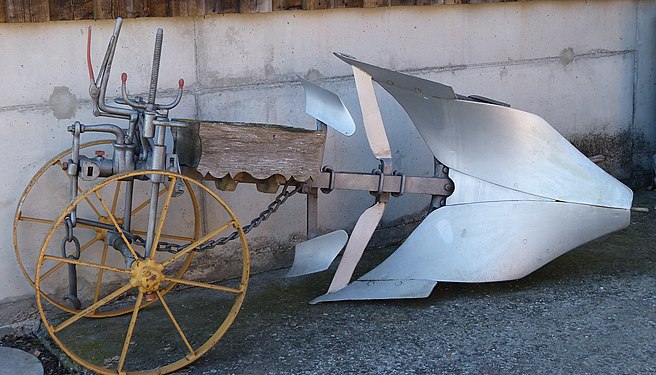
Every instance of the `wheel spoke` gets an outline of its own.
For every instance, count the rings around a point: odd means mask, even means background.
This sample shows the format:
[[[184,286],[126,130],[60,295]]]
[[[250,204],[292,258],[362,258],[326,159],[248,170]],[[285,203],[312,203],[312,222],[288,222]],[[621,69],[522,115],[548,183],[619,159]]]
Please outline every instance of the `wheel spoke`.
[[[164,267],[173,262],[184,256],[194,250],[199,246],[213,237],[227,229],[229,227],[235,227],[236,223],[235,221],[230,221],[222,226],[218,228],[212,232],[198,240],[192,243],[181,251],[177,253],[173,256],[162,263]]]
[[[64,263],[70,264],[74,264],[84,266],[116,272],[120,273],[129,274],[130,270],[123,269],[109,266],[92,263],[84,261],[77,260],[72,258],[68,258],[58,257],[50,255],[44,255],[44,260],[52,260]]]
[[[94,292],[94,296],[93,303],[97,302],[100,294],[100,290],[102,282],[103,272],[104,274],[104,269],[100,268],[99,271],[97,279],[96,287]],[[103,249],[101,257],[101,261],[100,265],[105,267],[106,258],[108,250],[108,246],[107,243],[104,243]]]
[[[214,290],[227,292],[237,294],[242,293],[243,289],[230,288],[228,287],[217,285],[181,279],[169,277],[164,277],[164,281],[182,284],[192,286],[204,288]]]
[[[65,264],[61,262],[52,267],[50,270],[43,274],[42,273],[41,279],[42,281],[49,277],[50,276]],[[86,250],[92,245],[99,240],[95,238],[88,242],[80,248],[80,254]]]
[[[114,292],[95,303],[86,308],[65,321],[58,326],[53,329],[54,333],[59,332],[77,321],[85,316],[90,314],[107,303],[116,298],[133,287],[128,283]]]
[[[100,217],[102,216],[100,212],[91,201],[88,197],[87,195],[85,198],[85,200],[98,217]],[[78,187],[79,192],[82,193],[83,193],[82,189]]]
[[[149,257],[152,259],[154,258],[159,241],[161,232],[167,216],[170,203],[174,189],[168,189],[168,193],[165,200],[157,227],[155,231],[152,246],[149,253]],[[177,177],[173,177],[170,182],[170,186],[174,186],[177,181]]]
[[[170,234],[163,233],[159,237],[162,238],[176,240],[182,241],[186,241],[190,242],[195,240],[193,237],[182,236]],[[146,235],[146,231],[142,231],[132,230],[131,233],[142,236]]]
[[[173,315],[168,305],[165,301],[159,289],[156,293],[161,303],[179,334],[190,353],[191,357],[195,355],[194,349],[193,348],[184,334],[177,321]]]
[[[111,210],[113,214],[115,214],[118,200],[121,184],[122,181],[117,181],[117,182],[112,203],[112,208]]]
[[[132,210],[131,215],[132,216],[136,215],[136,213],[137,213],[144,208],[150,204],[151,199],[148,199],[134,209]],[[163,187],[165,188],[158,192],[158,197],[161,197],[167,190],[165,186]]]
[[[130,321],[121,353],[117,368],[118,374],[122,373],[122,369],[125,361],[136,323],[142,300],[143,296],[143,292],[140,291],[138,294],[137,299],[133,313]]]
[[[24,221],[38,223],[50,225],[51,225],[55,222],[52,220],[39,218],[33,217],[24,216],[23,217],[22,212],[18,219],[20,221]]]
[[[127,239],[121,227],[118,223],[116,218],[113,214],[109,209],[104,201],[101,197],[97,190],[93,192],[99,200],[113,224],[121,236],[124,242],[128,248],[135,260],[136,259],[140,259],[138,255],[135,251],[131,244]]]
[[[54,220],[39,218],[35,217],[23,216],[21,212],[17,220],[20,221],[32,222],[41,224],[52,225],[54,222]],[[87,225],[77,223],[76,226],[77,227],[85,229],[95,229],[94,227]],[[63,222],[58,225],[62,227],[66,225]]]

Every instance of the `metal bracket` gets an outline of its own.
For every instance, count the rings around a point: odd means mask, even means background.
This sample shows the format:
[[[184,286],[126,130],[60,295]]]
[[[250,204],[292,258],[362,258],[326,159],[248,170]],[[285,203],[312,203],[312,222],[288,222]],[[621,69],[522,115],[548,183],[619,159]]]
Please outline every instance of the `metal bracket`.
[[[382,189],[382,193],[402,193],[425,194],[443,198],[449,196],[452,192],[453,182],[446,176],[431,176],[433,177],[397,175],[389,174],[384,176],[383,180]],[[319,188],[322,192],[329,191],[333,189],[342,190],[351,190],[377,192],[381,178],[375,174],[356,172],[347,172],[325,171],[308,181],[311,187]],[[404,185],[401,180],[405,180]]]
[[[325,173],[329,173],[328,186],[327,188],[320,188],[321,192],[325,194],[329,194],[334,188],[335,176],[335,172],[334,170],[331,166],[327,165],[323,167],[321,171]]]

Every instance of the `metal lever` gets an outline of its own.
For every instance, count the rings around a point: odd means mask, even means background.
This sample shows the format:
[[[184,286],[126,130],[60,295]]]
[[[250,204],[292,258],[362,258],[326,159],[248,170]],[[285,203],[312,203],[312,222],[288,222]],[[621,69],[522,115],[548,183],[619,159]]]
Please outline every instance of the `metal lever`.
[[[158,109],[170,110],[179,104],[181,100],[183,91],[184,84],[184,80],[183,79],[179,79],[178,84],[179,86],[177,95],[173,102],[172,102],[168,104],[157,104],[156,107]]]
[[[139,109],[146,109],[146,104],[142,104],[132,100],[129,96],[126,85],[127,79],[128,78],[127,73],[123,72],[121,76],[122,85],[121,86],[121,90],[122,98],[125,103],[126,104],[134,108]]]
[[[134,110],[131,109],[113,106],[105,103],[106,91],[116,47],[122,24],[122,18],[118,17],[116,21],[114,30],[106,51],[97,77],[94,76],[91,58],[91,27],[88,28],[87,51],[87,65],[90,79],[89,94],[92,99],[93,105],[93,112],[95,116],[102,116],[120,118],[125,118],[129,119]]]
[[[184,80],[180,79],[178,83],[179,86],[176,98],[172,102],[168,104],[144,103],[140,103],[130,98],[127,89],[126,83],[128,78],[127,73],[123,72],[121,76],[122,84],[121,88],[121,92],[122,98],[124,103],[134,108],[139,109],[146,109],[150,106],[154,111],[162,109],[167,110],[172,109],[180,103],[182,97],[184,84]]]

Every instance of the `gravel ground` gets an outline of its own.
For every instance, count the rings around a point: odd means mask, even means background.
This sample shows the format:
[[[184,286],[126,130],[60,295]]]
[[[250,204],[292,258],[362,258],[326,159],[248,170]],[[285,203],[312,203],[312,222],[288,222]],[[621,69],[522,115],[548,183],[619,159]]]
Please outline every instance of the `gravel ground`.
[[[42,364],[44,371],[44,375],[65,375],[70,374],[68,367],[63,364],[59,359],[58,355],[50,351],[34,334],[21,332],[22,333],[14,333],[3,336],[0,340],[0,346],[20,349],[35,356]],[[15,374],[19,375],[23,374]]]
[[[628,228],[573,250],[525,278],[516,281],[484,284],[439,283],[429,298],[419,300],[333,303],[311,306],[306,303],[324,291],[332,276],[331,272],[291,279],[283,279],[284,271],[274,271],[252,277],[247,298],[235,322],[224,337],[208,354],[177,373],[183,374],[295,374],[371,373],[376,374],[477,373],[559,373],[576,374],[625,373],[656,373],[656,212],[635,213]],[[367,250],[361,272],[377,263],[395,248]],[[198,314],[207,314],[202,293],[181,293],[182,302],[200,306]],[[656,203],[656,192],[642,192],[636,196],[635,205],[653,208]],[[6,335],[1,344],[12,346],[35,342],[29,337],[7,339]],[[56,362],[50,368],[60,371],[62,365]]]
[[[635,213],[628,228],[574,250],[523,279],[511,282],[480,284],[440,283],[428,299],[405,301],[352,303],[346,302],[310,306],[305,303],[325,290],[332,275],[328,273],[296,279],[281,279],[283,272],[276,272],[254,278],[244,307],[226,337],[207,355],[180,373],[195,374],[231,373],[238,374],[291,374],[373,373],[380,374],[472,373],[574,373],[578,374],[621,373],[656,373],[656,212],[647,214]],[[654,208],[656,191],[636,195],[635,205]],[[393,249],[368,251],[366,263],[375,264]]]

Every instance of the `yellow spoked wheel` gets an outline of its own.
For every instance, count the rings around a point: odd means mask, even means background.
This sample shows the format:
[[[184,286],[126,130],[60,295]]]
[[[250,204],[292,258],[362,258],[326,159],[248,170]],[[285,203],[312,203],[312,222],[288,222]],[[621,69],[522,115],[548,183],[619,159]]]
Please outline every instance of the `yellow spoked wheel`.
[[[249,277],[249,257],[246,239],[240,224],[230,209],[211,189],[188,177],[164,171],[137,171],[111,177],[81,195],[66,208],[54,222],[44,242],[37,264],[35,286],[38,309],[45,327],[55,342],[73,359],[85,367],[102,374],[145,373],[167,373],[183,367],[200,357],[217,343],[233,322],[244,299]],[[129,253],[135,260],[129,268],[108,266],[103,259],[83,251],[78,259],[53,254],[51,248],[70,247],[67,236],[61,229],[66,217],[88,199],[93,199],[126,245]],[[134,232],[124,232],[106,197],[113,197],[116,183],[134,180],[135,198],[154,185],[146,179],[156,175],[164,176],[170,187],[160,196],[154,222],[153,246],[147,251],[142,241],[131,241]],[[92,304],[71,314],[62,312],[47,296],[65,291],[68,286],[66,273],[44,273],[54,265],[59,263],[76,267],[79,283],[84,283],[88,270],[96,272],[101,269],[107,276],[107,288]],[[184,226],[184,213],[174,209],[175,185],[180,186],[180,181],[201,191],[208,219],[204,226],[206,234],[196,240],[176,238],[172,246],[162,246],[162,238],[167,228]],[[102,310],[114,311],[119,308],[129,310],[130,314],[102,319],[87,319]],[[194,251],[196,253],[182,277],[179,270]],[[78,219],[84,217],[84,210],[77,210]],[[176,285],[165,295],[166,287]]]
[[[41,247],[43,241],[58,215],[70,204],[69,189],[69,178],[65,170],[63,159],[70,157],[71,149],[67,149],[54,157],[37,172],[25,189],[20,199],[15,215],[13,233],[13,240],[16,257],[22,272],[30,284],[34,287],[34,277]],[[148,217],[148,206],[150,199],[149,195],[136,191],[130,214],[124,212],[124,194],[130,183],[126,181],[112,182],[113,190],[105,199],[114,215],[121,224],[129,216],[136,235],[144,235]],[[187,218],[185,225],[172,228],[161,234],[162,240],[181,240],[192,241],[198,239],[201,229],[199,204],[191,184],[185,181],[186,190],[183,196],[176,198],[174,204],[176,209],[185,212]],[[88,227],[81,224],[75,229],[77,238],[80,243],[80,252],[99,257],[102,265],[124,267],[124,260],[107,243],[108,230]],[[94,303],[99,300],[108,280],[104,270],[98,269],[92,280],[88,275],[81,287],[85,290],[92,290],[93,294],[86,293],[90,298],[81,301],[83,307]],[[95,198],[88,195],[75,207],[85,218],[111,225],[109,218]],[[48,299],[49,303],[65,311],[72,313],[79,311],[66,293],[48,294],[44,293],[42,297]],[[80,149],[93,149],[97,153],[112,154],[112,140],[101,140],[80,145]],[[47,269],[41,269],[46,278],[55,273],[54,278],[68,272],[64,262],[50,264]],[[88,317],[106,317],[129,313],[133,309],[118,307],[113,310],[95,311]],[[78,194],[82,194],[104,179],[100,178],[93,181],[78,180]],[[178,276],[182,276],[191,261],[190,257],[180,266]],[[65,225],[59,224],[59,233],[66,233]],[[60,254],[61,249],[51,248],[52,255]],[[166,293],[174,284],[167,285],[162,293]],[[166,186],[158,193],[162,195],[166,193]],[[70,243],[69,250],[74,247]]]

